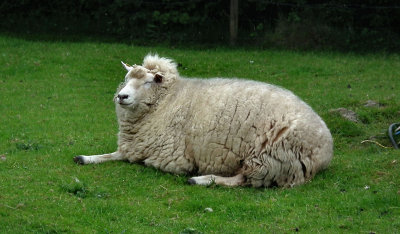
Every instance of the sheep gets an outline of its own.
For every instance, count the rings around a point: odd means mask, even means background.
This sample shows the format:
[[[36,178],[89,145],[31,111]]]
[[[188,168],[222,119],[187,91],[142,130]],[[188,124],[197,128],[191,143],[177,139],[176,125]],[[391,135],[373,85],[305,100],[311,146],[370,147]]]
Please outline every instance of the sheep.
[[[114,97],[119,128],[117,151],[109,154],[74,157],[74,161],[79,164],[99,163],[112,160],[124,160],[134,163],[141,163],[169,173],[194,176],[188,179],[188,184],[203,185],[216,184],[226,186],[280,187],[290,187],[303,184],[313,178],[316,173],[326,168],[333,157],[333,141],[329,130],[324,122],[310,107],[291,92],[280,87],[265,83],[248,80],[219,78],[209,79],[186,78],[180,77],[176,64],[173,60],[150,54],[145,57],[142,65],[129,65],[122,62],[123,66],[127,71],[124,82],[120,85]]]

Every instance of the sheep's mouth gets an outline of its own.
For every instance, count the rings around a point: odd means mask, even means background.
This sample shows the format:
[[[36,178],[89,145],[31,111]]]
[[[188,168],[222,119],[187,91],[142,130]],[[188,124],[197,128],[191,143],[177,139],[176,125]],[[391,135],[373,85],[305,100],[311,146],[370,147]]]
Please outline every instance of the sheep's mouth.
[[[131,103],[118,102],[116,103],[123,107],[127,107],[133,104]]]

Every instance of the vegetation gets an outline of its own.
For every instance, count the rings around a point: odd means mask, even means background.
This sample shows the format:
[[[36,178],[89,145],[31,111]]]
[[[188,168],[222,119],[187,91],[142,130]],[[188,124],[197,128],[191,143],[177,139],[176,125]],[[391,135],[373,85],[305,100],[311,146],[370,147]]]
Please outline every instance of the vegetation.
[[[45,233],[75,232],[80,233],[258,233],[306,232],[337,233],[343,232],[368,233],[394,233],[400,229],[400,151],[382,147],[370,142],[360,143],[367,138],[390,147],[385,132],[390,123],[399,122],[400,57],[396,54],[389,55],[379,54],[364,55],[321,52],[294,52],[279,50],[212,49],[208,50],[184,49],[172,49],[165,47],[147,47],[112,43],[31,41],[2,35],[0,39],[0,185],[0,233],[40,232]],[[173,58],[182,65],[179,69],[182,75],[190,77],[241,77],[272,83],[292,90],[313,107],[326,121],[333,134],[335,142],[335,155],[330,167],[305,185],[290,189],[272,188],[268,189],[230,188],[217,186],[199,187],[186,184],[187,177],[168,174],[139,165],[122,162],[111,162],[98,165],[78,166],[71,160],[75,155],[111,152],[116,149],[117,124],[112,99],[115,91],[125,74],[119,62],[140,63],[147,52],[157,52],[161,55]],[[328,110],[339,107],[351,109],[359,115],[360,123],[350,122]],[[363,105],[369,99],[383,104],[378,107],[367,107]]]
[[[44,1],[26,0],[22,1],[4,0],[0,6],[0,30],[21,34],[51,34],[63,39],[67,35],[96,35],[107,36],[115,40],[140,42],[145,45],[151,42],[166,42],[170,44],[199,44],[210,43],[220,45],[226,44],[229,40],[229,25],[230,5],[228,0],[205,1],[201,0],[192,1],[184,0],[153,0],[149,1],[127,0],[105,0],[101,1],[85,0],[72,0],[68,1],[58,0]],[[254,45],[265,48],[279,47],[284,48],[311,49],[324,49],[368,51],[400,51],[400,6],[397,0],[332,0],[326,1],[304,0],[266,0],[262,1],[248,0],[239,2],[239,24],[238,45]]]

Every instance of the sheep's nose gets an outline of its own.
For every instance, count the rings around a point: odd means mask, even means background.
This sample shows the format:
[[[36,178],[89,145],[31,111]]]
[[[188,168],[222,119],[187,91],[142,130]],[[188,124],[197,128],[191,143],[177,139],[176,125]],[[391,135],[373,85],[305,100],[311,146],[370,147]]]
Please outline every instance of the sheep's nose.
[[[126,94],[118,94],[117,96],[120,101],[121,101],[128,98],[130,96]]]

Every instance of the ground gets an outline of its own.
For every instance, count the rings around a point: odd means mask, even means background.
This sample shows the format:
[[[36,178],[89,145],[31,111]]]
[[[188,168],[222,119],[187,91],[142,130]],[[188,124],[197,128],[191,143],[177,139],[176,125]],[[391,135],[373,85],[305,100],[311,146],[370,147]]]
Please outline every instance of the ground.
[[[400,230],[400,151],[382,147],[372,142],[361,142],[368,139],[390,147],[385,131],[392,122],[400,122],[400,70],[400,58],[398,54],[346,54],[331,52],[294,52],[290,51],[216,48],[205,50],[158,47],[144,47],[112,43],[32,41],[2,35],[0,39],[0,177],[0,233],[36,232],[57,233],[61,232],[142,233],[164,232],[169,233],[209,233],[322,232],[393,233]],[[312,106],[325,120],[333,135],[335,144],[333,161],[328,169],[318,174],[310,183],[290,189],[229,188],[212,185],[208,187],[189,186],[186,182],[189,177],[172,175],[139,165],[119,162],[82,166],[75,164],[72,159],[75,155],[113,152],[116,148],[117,125],[112,98],[125,73],[119,62],[140,63],[147,52],[157,52],[161,55],[173,58],[180,64],[179,70],[182,75],[192,77],[240,77],[272,83],[291,90]],[[360,121],[355,124],[328,110],[342,108],[355,111]],[[368,99],[382,104],[374,107],[364,107]]]

